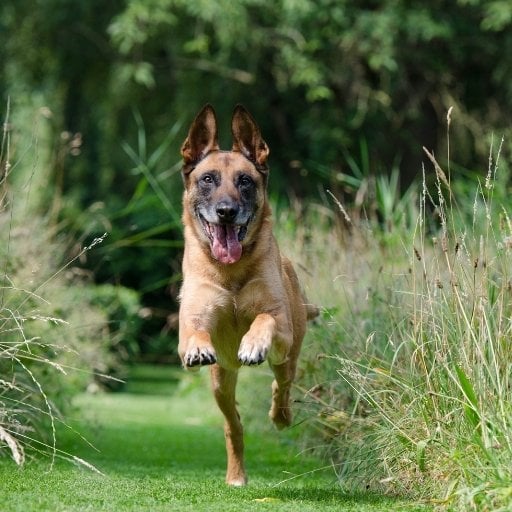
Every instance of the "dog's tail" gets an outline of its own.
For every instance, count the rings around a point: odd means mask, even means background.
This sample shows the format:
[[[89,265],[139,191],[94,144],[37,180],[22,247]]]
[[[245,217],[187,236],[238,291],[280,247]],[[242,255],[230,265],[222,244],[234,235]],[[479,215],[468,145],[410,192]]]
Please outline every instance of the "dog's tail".
[[[319,316],[320,310],[316,305],[307,303],[305,304],[304,305],[306,310],[307,320],[312,320]]]

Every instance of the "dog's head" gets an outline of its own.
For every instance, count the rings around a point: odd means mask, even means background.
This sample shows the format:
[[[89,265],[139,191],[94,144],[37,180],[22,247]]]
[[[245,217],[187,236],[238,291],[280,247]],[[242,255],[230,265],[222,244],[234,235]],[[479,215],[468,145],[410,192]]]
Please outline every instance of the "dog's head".
[[[185,185],[184,207],[190,214],[191,221],[195,223],[197,234],[205,244],[209,244],[212,256],[222,264],[231,264],[240,260],[244,249],[251,241],[266,201],[266,187],[268,174],[267,159],[269,152],[268,146],[262,138],[257,124],[245,108],[239,105],[235,108],[232,119],[232,129],[233,143],[231,151],[220,151],[218,143],[216,114],[210,105],[206,105],[197,116],[191,126],[187,137],[181,148],[184,164],[182,171]]]

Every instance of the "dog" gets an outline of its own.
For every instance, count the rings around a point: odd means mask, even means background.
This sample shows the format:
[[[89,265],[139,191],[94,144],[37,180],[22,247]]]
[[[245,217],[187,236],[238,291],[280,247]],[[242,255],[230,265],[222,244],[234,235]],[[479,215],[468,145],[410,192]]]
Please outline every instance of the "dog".
[[[231,125],[233,141],[231,151],[219,150],[216,114],[208,103],[196,117],[181,148],[183,160],[182,174],[184,185],[182,222],[184,226],[183,280],[180,295],[178,351],[184,368],[191,370],[210,364],[213,395],[225,419],[224,427],[227,457],[226,484],[243,487],[247,482],[244,460],[243,427],[236,407],[235,394],[238,370],[242,366],[258,365],[267,359],[275,377],[272,384],[272,402],[269,414],[277,429],[291,425],[290,390],[296,371],[297,362],[308,319],[314,318],[319,311],[313,306],[306,305],[297,276],[289,260],[281,256],[272,229],[271,211],[267,194],[269,148],[262,138],[259,127],[245,108],[239,104],[234,110]]]

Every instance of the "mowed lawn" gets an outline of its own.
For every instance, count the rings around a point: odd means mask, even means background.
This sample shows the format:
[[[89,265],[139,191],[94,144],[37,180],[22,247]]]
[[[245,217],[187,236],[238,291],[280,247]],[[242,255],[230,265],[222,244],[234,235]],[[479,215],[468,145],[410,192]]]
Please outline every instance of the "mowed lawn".
[[[246,461],[250,482],[246,488],[230,488],[224,484],[225,459],[222,420],[207,389],[202,385],[206,379],[200,377],[196,386],[188,375],[185,384],[179,382],[180,370],[164,368],[143,368],[137,370],[122,393],[84,394],[77,399],[73,417],[67,422],[92,444],[94,448],[69,429],[59,429],[59,436],[66,451],[94,465],[101,473],[58,459],[52,469],[49,459],[30,460],[20,470],[7,458],[0,459],[0,512],[23,511],[232,511],[396,511],[428,510],[423,506],[400,500],[367,494],[347,495],[340,491],[332,468],[321,469],[324,463],[301,454],[285,433],[246,432]]]

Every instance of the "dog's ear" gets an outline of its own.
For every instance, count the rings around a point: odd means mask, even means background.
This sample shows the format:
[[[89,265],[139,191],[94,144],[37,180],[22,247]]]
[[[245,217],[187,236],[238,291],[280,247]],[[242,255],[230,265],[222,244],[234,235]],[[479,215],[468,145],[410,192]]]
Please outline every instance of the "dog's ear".
[[[189,130],[188,135],[181,148],[181,154],[185,163],[183,172],[187,174],[192,170],[193,165],[197,163],[211,151],[219,149],[218,140],[217,123],[214,109],[210,104],[206,104],[196,117]]]
[[[255,121],[246,109],[241,105],[237,105],[234,111],[232,121],[232,130],[233,142],[232,151],[239,151],[247,158],[256,164],[259,171],[265,174],[269,171],[266,164],[269,153],[269,148],[261,136],[260,130]]]

